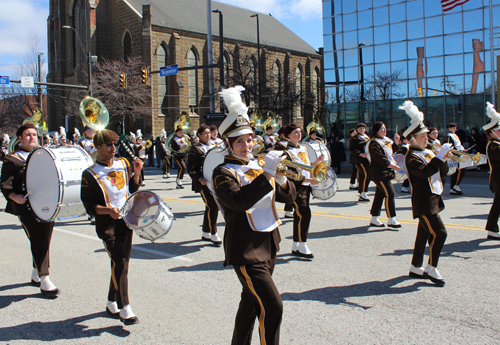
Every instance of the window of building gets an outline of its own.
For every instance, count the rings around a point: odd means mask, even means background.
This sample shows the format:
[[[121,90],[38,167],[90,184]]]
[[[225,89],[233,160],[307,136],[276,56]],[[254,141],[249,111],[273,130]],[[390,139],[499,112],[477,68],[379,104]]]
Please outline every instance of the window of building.
[[[131,36],[129,32],[126,32],[123,38],[123,58],[125,61],[132,56],[132,41]]]
[[[158,106],[160,110],[160,114],[168,115],[168,96],[167,77],[158,77]],[[167,48],[162,44],[158,47],[157,54],[157,58],[158,68],[168,65],[167,60]]]
[[[296,106],[295,112],[296,118],[298,118],[302,117],[302,108],[301,104],[302,100],[302,72],[300,68],[300,66],[297,66],[295,70],[295,87],[297,95],[299,95],[299,101]]]
[[[224,56],[223,54],[224,60],[223,65],[224,81],[226,86],[229,86],[230,82],[230,59],[228,54],[226,53],[228,52],[224,52]]]
[[[198,101],[197,97],[198,93],[198,74],[196,69],[188,70],[188,76],[189,98],[189,107],[195,107],[198,105]],[[197,59],[197,55],[193,47],[188,53],[188,67],[198,66]]]
[[[281,70],[280,65],[278,60],[274,62],[273,67],[273,85],[274,89],[273,91],[274,95],[279,95],[281,91]]]
[[[312,75],[311,90],[311,96],[313,100],[313,105],[316,105],[318,102],[319,93],[318,82],[318,78],[319,72],[317,68],[316,67],[313,71]]]
[[[250,88],[255,90],[256,80],[256,66],[257,64],[254,57],[252,56],[249,61],[249,68],[248,83],[250,87]]]

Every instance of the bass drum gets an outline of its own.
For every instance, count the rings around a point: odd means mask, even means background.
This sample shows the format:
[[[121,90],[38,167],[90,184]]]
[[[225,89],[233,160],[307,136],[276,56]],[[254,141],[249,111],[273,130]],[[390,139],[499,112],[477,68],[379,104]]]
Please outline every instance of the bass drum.
[[[227,149],[220,147],[215,147],[208,151],[205,157],[204,162],[202,169],[203,178],[207,181],[207,185],[211,191],[212,177],[213,171],[216,167],[224,162],[224,158],[228,153]]]
[[[338,187],[337,184],[337,177],[334,171],[331,167],[328,167],[327,174],[326,178],[323,181],[316,185],[311,185],[312,189],[311,193],[314,198],[321,200],[327,200],[333,197],[336,193]]]
[[[59,219],[85,215],[86,211],[81,201],[80,195],[82,174],[84,170],[93,165],[92,157],[80,146],[65,146],[63,147],[40,147],[31,152],[27,159],[26,164],[25,186],[28,193],[28,207],[38,221],[43,222],[53,221],[57,218]]]
[[[158,195],[150,191],[138,191],[130,196],[123,207],[122,212],[125,223],[141,238],[149,240],[153,242],[158,239],[163,237],[168,233],[172,226],[174,217],[169,207],[165,205]]]
[[[303,143],[303,144],[306,148],[309,158],[311,162],[312,163],[318,159],[321,155],[324,155],[324,161],[327,165],[329,167],[331,166],[331,162],[332,162],[330,153],[327,147],[323,144],[319,142],[305,142],[307,143]]]

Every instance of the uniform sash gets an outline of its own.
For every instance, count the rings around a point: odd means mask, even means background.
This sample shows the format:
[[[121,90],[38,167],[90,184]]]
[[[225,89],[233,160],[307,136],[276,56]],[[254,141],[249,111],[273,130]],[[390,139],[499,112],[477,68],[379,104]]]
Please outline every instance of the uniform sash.
[[[277,214],[275,203],[275,187],[274,178],[271,178],[268,182],[270,183],[273,189],[249,209],[245,211],[250,226],[254,231],[267,232],[272,231],[281,224],[281,222]],[[246,165],[228,164],[224,164],[221,168],[225,169],[233,174],[237,179],[240,185],[243,186],[250,184],[253,180],[263,173],[262,167],[258,164],[256,160],[252,160]]]
[[[185,146],[190,145],[184,137],[180,137],[174,136],[174,139],[177,144],[179,147],[179,149],[181,149]]]
[[[464,151],[465,150],[461,143],[461,142],[458,136],[457,135],[450,132],[446,135],[448,136],[452,139],[454,143],[453,143],[455,148],[460,151]]]
[[[441,178],[439,170],[438,172],[434,174],[428,178],[429,186],[433,194],[441,195],[443,191],[443,184]],[[423,161],[426,166],[435,156],[433,151],[426,149],[421,150],[423,151],[415,151],[417,150],[412,151],[412,155],[413,154]]]
[[[393,141],[390,139],[386,137],[381,138],[375,137],[370,140],[376,141],[383,149],[387,159],[392,163],[392,164],[397,165],[397,164],[393,157],[393,152],[392,147]],[[371,161],[371,159],[369,151],[369,145],[365,145],[365,152],[367,155],[368,160]]]
[[[95,147],[92,139],[84,138],[80,142],[84,149],[85,149],[91,156],[93,152],[97,151],[97,149]]]
[[[219,138],[215,139],[215,140],[211,138],[209,143],[212,147],[216,146],[214,147],[225,147],[224,141],[223,140]]]
[[[25,163],[28,156],[30,153],[29,151],[19,150],[11,154],[13,156],[19,159]]]
[[[97,164],[87,170],[91,173],[102,190],[107,207],[114,207],[121,208],[125,203],[128,197],[128,186],[130,178],[130,166],[127,160],[123,158],[115,159],[112,166],[105,166]]]

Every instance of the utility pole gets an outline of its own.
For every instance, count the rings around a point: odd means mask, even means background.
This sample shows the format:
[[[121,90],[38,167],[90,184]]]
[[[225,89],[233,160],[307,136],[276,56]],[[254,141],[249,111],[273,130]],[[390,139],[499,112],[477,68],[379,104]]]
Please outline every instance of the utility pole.
[[[38,80],[41,84],[42,80],[41,63],[42,56],[44,55],[44,54],[43,50],[42,52],[41,50],[38,55]],[[43,99],[42,88],[40,84],[38,86],[39,106],[39,107],[43,114]]]
[[[209,65],[213,65],[212,37],[211,17],[212,13],[211,8],[211,0],[207,0],[207,40],[208,62]],[[213,68],[209,68],[208,73],[209,71],[209,86],[210,108],[210,112],[213,113],[215,112],[214,88],[214,77]]]

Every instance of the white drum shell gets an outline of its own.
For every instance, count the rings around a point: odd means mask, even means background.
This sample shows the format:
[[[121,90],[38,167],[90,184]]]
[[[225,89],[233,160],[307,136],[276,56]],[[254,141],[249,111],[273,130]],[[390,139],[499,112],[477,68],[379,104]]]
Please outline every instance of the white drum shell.
[[[213,170],[220,164],[224,163],[224,157],[229,154],[226,148],[216,147],[208,151],[206,155],[202,169],[203,176],[207,183],[209,189],[211,189],[212,179]]]
[[[310,142],[305,142],[307,143],[303,143],[303,144],[306,148],[309,158],[311,162],[312,163],[318,159],[321,155],[324,155],[324,161],[327,165],[329,168],[332,162],[330,153],[327,147],[321,143],[317,142],[312,143]]]
[[[322,182],[316,185],[312,185],[312,189],[311,193],[313,197],[323,201],[331,198],[335,195],[338,188],[337,181],[337,177],[334,171],[331,167],[328,167],[327,176]]]
[[[39,221],[53,221],[58,218],[59,219],[85,215],[86,211],[81,201],[80,195],[82,172],[93,164],[92,159],[82,147],[73,146],[55,147],[40,147],[31,152],[27,159],[26,168],[26,190],[31,193],[28,196],[28,207]]]
[[[169,207],[163,203],[157,194],[149,191],[138,191],[130,196],[124,206],[123,214],[125,215],[123,218],[128,227],[132,229],[139,237],[149,240],[153,242],[165,236],[170,230],[173,224],[174,217]],[[135,216],[136,223],[131,223],[131,217],[127,216],[134,206],[134,201],[137,196],[145,197],[151,200],[153,205],[147,209],[146,213],[140,216]],[[152,210],[151,214],[148,210]]]

